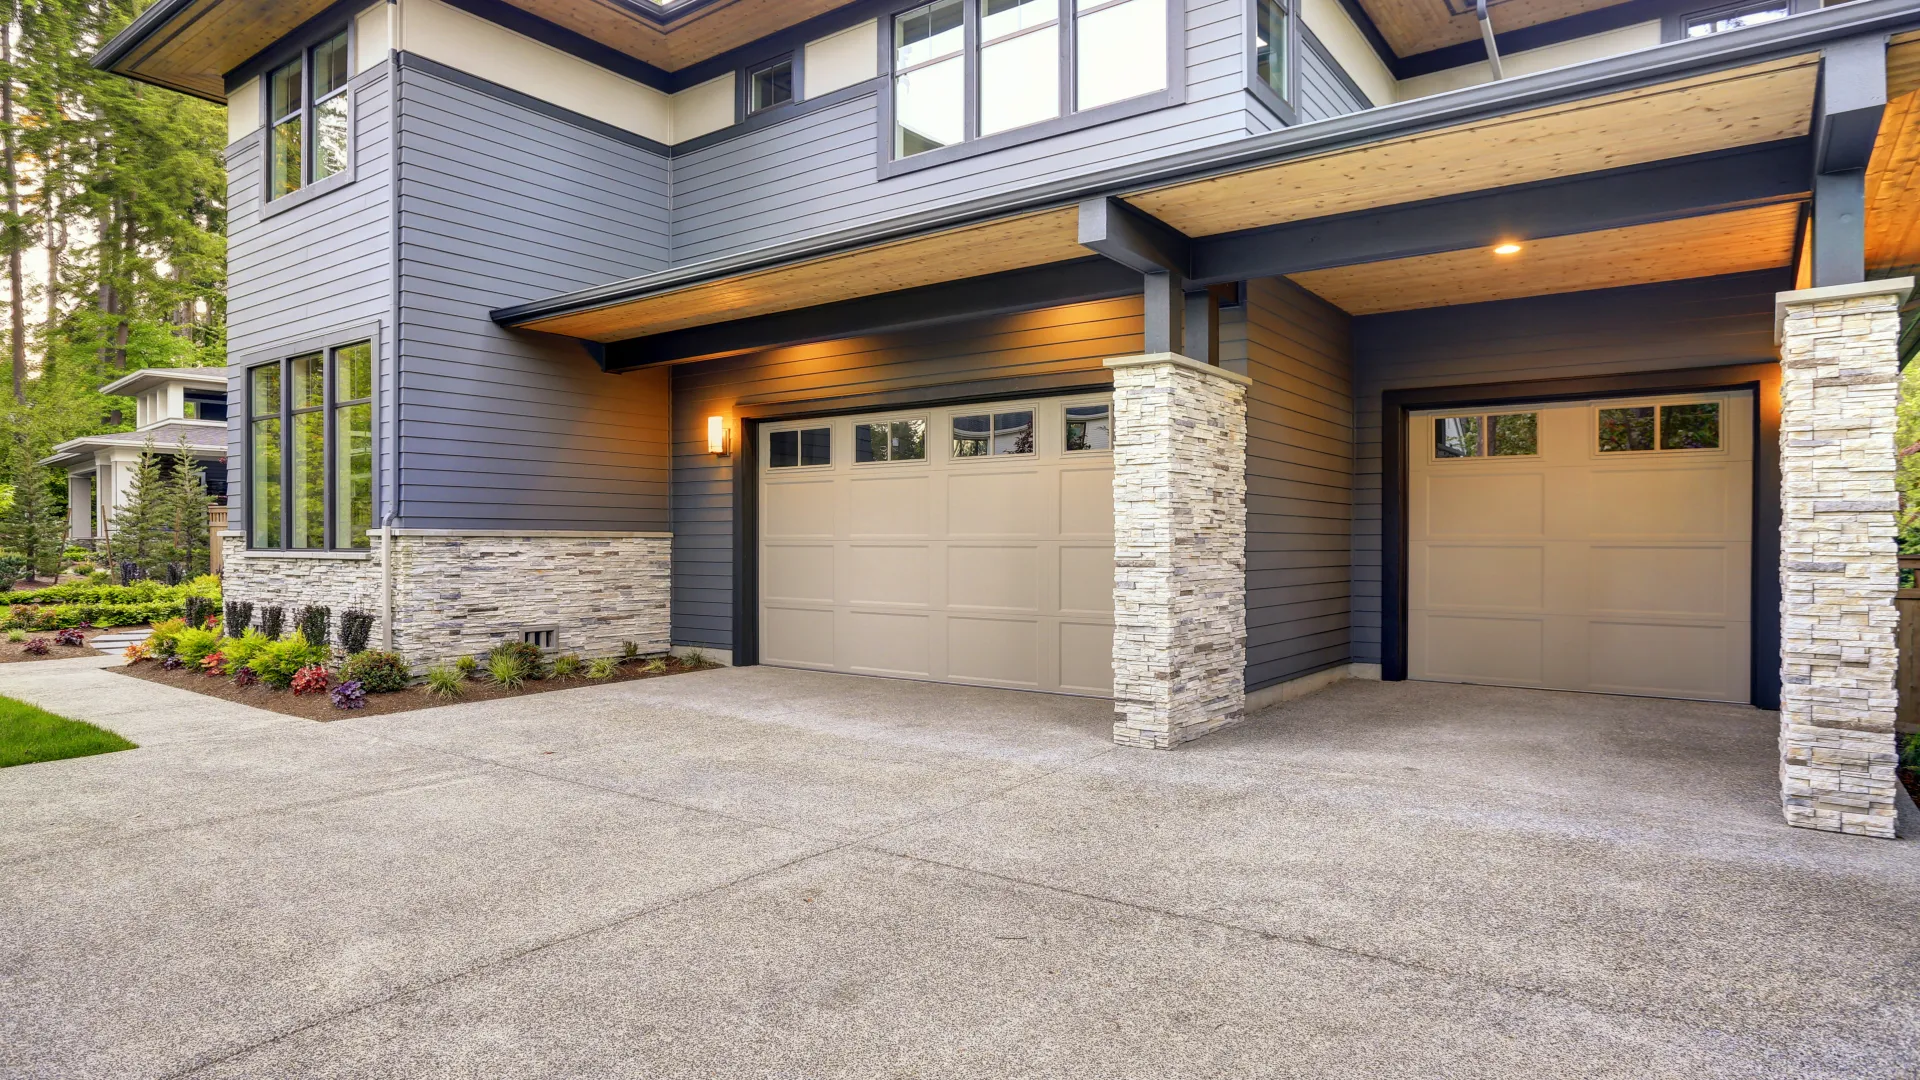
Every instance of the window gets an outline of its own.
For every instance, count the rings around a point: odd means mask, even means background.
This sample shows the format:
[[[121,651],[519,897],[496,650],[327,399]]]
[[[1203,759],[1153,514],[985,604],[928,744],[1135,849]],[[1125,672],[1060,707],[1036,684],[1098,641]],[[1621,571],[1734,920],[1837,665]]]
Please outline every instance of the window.
[[[349,129],[347,86],[349,67],[348,35],[344,30],[266,75],[269,137],[268,197],[279,198],[344,171],[348,165]]]
[[[199,395],[188,393],[184,400],[185,418],[210,421],[224,421],[228,414],[225,396],[207,395]]]
[[[854,428],[854,447],[856,463],[924,460],[926,455],[925,437],[926,421],[921,418],[856,424]]]
[[[1168,88],[1168,0],[936,0],[896,14],[891,21],[893,61],[893,157],[901,159],[1161,91]]]
[[[1434,456],[1439,459],[1497,456],[1533,456],[1538,454],[1538,418],[1536,413],[1506,414],[1439,417],[1434,418]]]
[[[1065,450],[1069,452],[1103,450],[1110,449],[1111,427],[1110,407],[1106,405],[1068,406],[1065,411]]]
[[[1292,101],[1292,40],[1289,5],[1293,0],[1256,0],[1254,36],[1254,78],[1268,88],[1284,102]]]
[[[781,468],[823,466],[831,464],[831,429],[826,427],[772,432],[769,437],[769,468]]]
[[[1657,406],[1611,407],[1598,410],[1597,443],[1601,453],[1712,449],[1720,448],[1720,405],[1717,401]]]
[[[1689,38],[1702,37],[1777,20],[1792,15],[1791,3],[1787,2],[1762,2],[1688,16],[1684,22],[1684,37]]]
[[[366,532],[373,527],[373,364],[370,340],[318,350],[250,368],[247,378],[248,434],[248,523],[251,547],[288,550],[365,549],[371,544]]]
[[[1030,410],[953,417],[953,458],[963,458],[1034,453],[1034,413]]]
[[[793,60],[791,56],[751,71],[747,79],[748,94],[747,113],[751,115],[780,104],[788,103],[794,100]]]

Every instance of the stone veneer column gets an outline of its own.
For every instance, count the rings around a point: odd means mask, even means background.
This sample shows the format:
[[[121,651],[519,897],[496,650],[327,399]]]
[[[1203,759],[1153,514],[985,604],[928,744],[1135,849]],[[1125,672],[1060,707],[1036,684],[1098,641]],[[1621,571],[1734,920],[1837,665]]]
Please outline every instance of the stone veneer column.
[[[1777,336],[1782,358],[1781,403],[1781,780],[1784,813],[1790,825],[1883,837],[1895,835],[1895,728],[1897,651],[1896,436],[1898,307],[1912,287],[1911,278],[1785,292],[1777,297]]]
[[[1245,677],[1246,377],[1172,353],[1157,353],[1106,360],[1114,379],[1113,445],[1115,534],[1114,739],[1120,745],[1166,749],[1238,721],[1244,715]]]

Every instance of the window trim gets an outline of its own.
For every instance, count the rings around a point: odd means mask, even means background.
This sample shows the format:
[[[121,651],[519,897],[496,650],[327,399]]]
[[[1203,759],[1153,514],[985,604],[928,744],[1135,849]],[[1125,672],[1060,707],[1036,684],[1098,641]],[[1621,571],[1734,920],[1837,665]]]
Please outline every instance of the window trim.
[[[1589,458],[1596,461],[1619,462],[1643,458],[1649,455],[1722,455],[1730,453],[1726,436],[1726,419],[1732,399],[1728,394],[1710,392],[1691,395],[1652,395],[1628,400],[1614,399],[1601,399],[1591,402],[1586,410],[1587,450]],[[1667,448],[1661,445],[1665,421],[1664,410],[1671,406],[1713,404],[1718,407],[1719,444],[1713,447]],[[1603,410],[1620,408],[1651,408],[1654,412],[1653,445],[1648,449],[1603,450],[1600,445],[1600,415]]]
[[[1301,0],[1275,0],[1287,14],[1286,64],[1287,92],[1283,97],[1257,75],[1259,0],[1245,0],[1243,9],[1246,27],[1244,52],[1245,70],[1250,93],[1286,126],[1294,126],[1301,122],[1299,110],[1303,34],[1304,26],[1300,11],[1302,5]]]
[[[766,454],[768,470],[783,473],[813,470],[830,470],[836,468],[840,459],[832,418],[828,417],[769,426],[764,429],[768,441]],[[805,465],[802,432],[824,429],[828,434],[828,461],[822,464]],[[790,431],[796,434],[796,463],[789,466],[773,466],[772,461],[772,436]]]
[[[1664,15],[1661,19],[1661,42],[1666,43],[1686,40],[1686,27],[1689,22],[1703,17],[1733,14],[1743,9],[1769,6],[1762,0],[1736,0],[1730,3],[1709,4]],[[1820,0],[1788,0],[1789,14],[1795,15],[1820,9]],[[1718,36],[1712,33],[1704,37]]]
[[[1430,435],[1426,440],[1427,459],[1430,463],[1441,464],[1464,462],[1523,461],[1537,460],[1541,456],[1538,443],[1538,408],[1494,408],[1437,411],[1424,416]],[[1492,452],[1493,421],[1501,417],[1534,415],[1536,424],[1535,447],[1531,454],[1496,454]],[[1476,452],[1472,454],[1452,456],[1440,454],[1437,435],[1439,420],[1469,418],[1479,421]]]
[[[968,411],[951,410],[947,420],[944,442],[947,464],[968,463],[963,467],[973,467],[975,463],[1014,460],[1037,460],[1041,457],[1040,408],[1037,402],[1025,400],[988,403],[984,412],[972,411],[972,406],[964,404],[959,407]],[[1019,412],[1028,412],[1032,446],[1028,451],[1000,453],[994,450],[994,441],[1000,433],[997,422],[998,416]],[[963,416],[984,416],[988,418],[987,453],[979,455],[960,455],[953,452],[954,431],[953,422]],[[1062,444],[1064,448],[1064,427]]]
[[[848,417],[851,440],[848,467],[859,470],[894,467],[899,468],[926,467],[932,461],[929,442],[933,426],[930,413],[924,412],[910,413],[857,414]],[[922,425],[922,452],[919,458],[895,458],[891,456],[891,443],[889,443],[889,457],[884,460],[860,461],[858,430],[861,426],[887,425],[918,420]],[[892,434],[890,430],[887,437],[891,440]]]
[[[963,0],[965,134],[961,142],[905,158],[893,157],[895,76],[894,19],[899,15],[927,4],[932,0],[897,0],[876,12],[878,44],[876,178],[882,180],[1143,114],[1186,103],[1187,74],[1184,62],[1186,21],[1185,0],[1166,0],[1167,34],[1167,88],[1082,111],[1074,111],[1075,0],[1060,0],[1059,31],[1062,116],[988,135],[978,135],[979,99],[978,75],[979,65],[978,18],[979,0]]]
[[[335,425],[339,406],[364,401],[372,405],[372,518],[377,528],[385,495],[383,488],[381,410],[383,360],[380,323],[367,323],[292,342],[253,354],[235,364],[240,386],[241,409],[237,421],[242,430],[241,469],[242,530],[249,553],[319,558],[367,557],[369,548],[344,547],[339,543],[335,499],[337,490]],[[290,463],[291,416],[313,410],[323,413],[324,545],[318,548],[293,548],[285,545],[291,534],[293,494],[286,476]],[[254,528],[254,422],[277,418],[281,423],[280,547],[257,546]],[[372,358],[372,394],[366,399],[336,399],[334,352],[362,342],[369,344]],[[296,410],[291,407],[286,362],[316,353],[322,355],[323,398],[320,407]],[[252,381],[255,370],[271,365],[280,365],[280,408],[273,415],[256,415],[253,408]],[[229,501],[234,487],[230,464],[228,481]]]
[[[768,117],[777,117],[801,103],[804,99],[804,46],[763,54],[735,69],[735,99],[734,120],[735,126],[750,119],[759,120]],[[752,106],[752,76],[784,61],[791,65],[792,91],[788,100],[754,110]]]
[[[362,77],[374,70],[357,74],[358,42],[353,19],[327,23],[323,29],[302,35],[299,46],[265,64],[256,77],[260,79],[261,174],[259,184],[260,217],[264,220],[353,182],[357,173],[358,113],[352,98]],[[312,92],[313,52],[321,45],[344,33],[347,42],[346,81],[323,101],[347,94],[347,121],[346,162],[340,170],[318,181],[310,180],[313,165],[314,107],[319,103]],[[270,84],[273,73],[291,62],[300,64],[301,104],[299,114],[302,131],[301,187],[276,197],[272,185],[273,131]]]

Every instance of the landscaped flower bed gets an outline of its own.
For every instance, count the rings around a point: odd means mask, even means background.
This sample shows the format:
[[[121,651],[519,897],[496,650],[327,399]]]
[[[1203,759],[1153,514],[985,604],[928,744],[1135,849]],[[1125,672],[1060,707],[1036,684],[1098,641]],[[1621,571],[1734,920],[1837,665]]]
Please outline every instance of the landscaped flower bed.
[[[90,627],[109,628],[134,626],[185,615],[190,605],[204,605],[211,611],[219,606],[220,586],[218,578],[205,576],[173,587],[155,581],[140,581],[123,587],[109,584],[74,583],[27,591],[0,593],[0,630],[52,631],[64,628]]]
[[[313,645],[300,628],[272,638],[258,628],[230,638],[211,628],[191,628],[178,619],[156,624],[153,639],[129,649],[124,674],[289,715],[322,721],[416,710],[465,701],[486,701],[583,686],[676,674],[716,666],[700,658],[642,657],[630,646],[628,656],[585,659],[568,654],[549,657],[532,644],[504,643],[482,657],[463,657],[458,664],[429,668],[420,682],[398,655],[366,649],[363,620],[342,617],[341,636],[362,647],[335,664],[326,645]],[[306,609],[295,622],[309,631],[327,632],[323,609]]]
[[[51,631],[33,631],[16,628],[0,633],[0,663],[65,659],[82,656],[96,656],[102,654],[87,644],[94,638],[109,631],[101,628],[89,627],[77,627]]]

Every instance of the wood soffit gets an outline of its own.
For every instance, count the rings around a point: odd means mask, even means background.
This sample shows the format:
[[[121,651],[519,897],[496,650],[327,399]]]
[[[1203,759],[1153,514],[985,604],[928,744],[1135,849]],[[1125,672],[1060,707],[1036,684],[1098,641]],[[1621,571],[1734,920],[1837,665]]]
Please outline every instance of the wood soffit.
[[[674,71],[732,50],[847,4],[850,0],[725,0],[692,8],[682,17],[669,16],[665,27],[633,15],[632,5],[650,0],[505,0],[513,6],[667,71]]]
[[[170,19],[113,68],[116,72],[217,101],[225,101],[224,75],[327,8],[331,0],[198,0]]]
[[[1358,0],[1393,52],[1402,58],[1481,38],[1473,2],[1469,0]],[[1489,0],[1489,18],[1496,32],[1503,33],[1611,7],[1627,0]]]
[[[1893,36],[1890,40],[1886,59],[1888,92],[1889,101],[1920,88],[1920,30]]]
[[[1920,88],[1889,100],[1866,178],[1866,256],[1869,273],[1883,276],[1898,276],[1920,270]]]
[[[1292,280],[1353,315],[1447,306],[1744,272],[1786,266],[1791,262],[1801,207],[1788,203],[1644,225],[1526,241],[1517,255],[1501,256],[1482,248],[1294,274]]]

